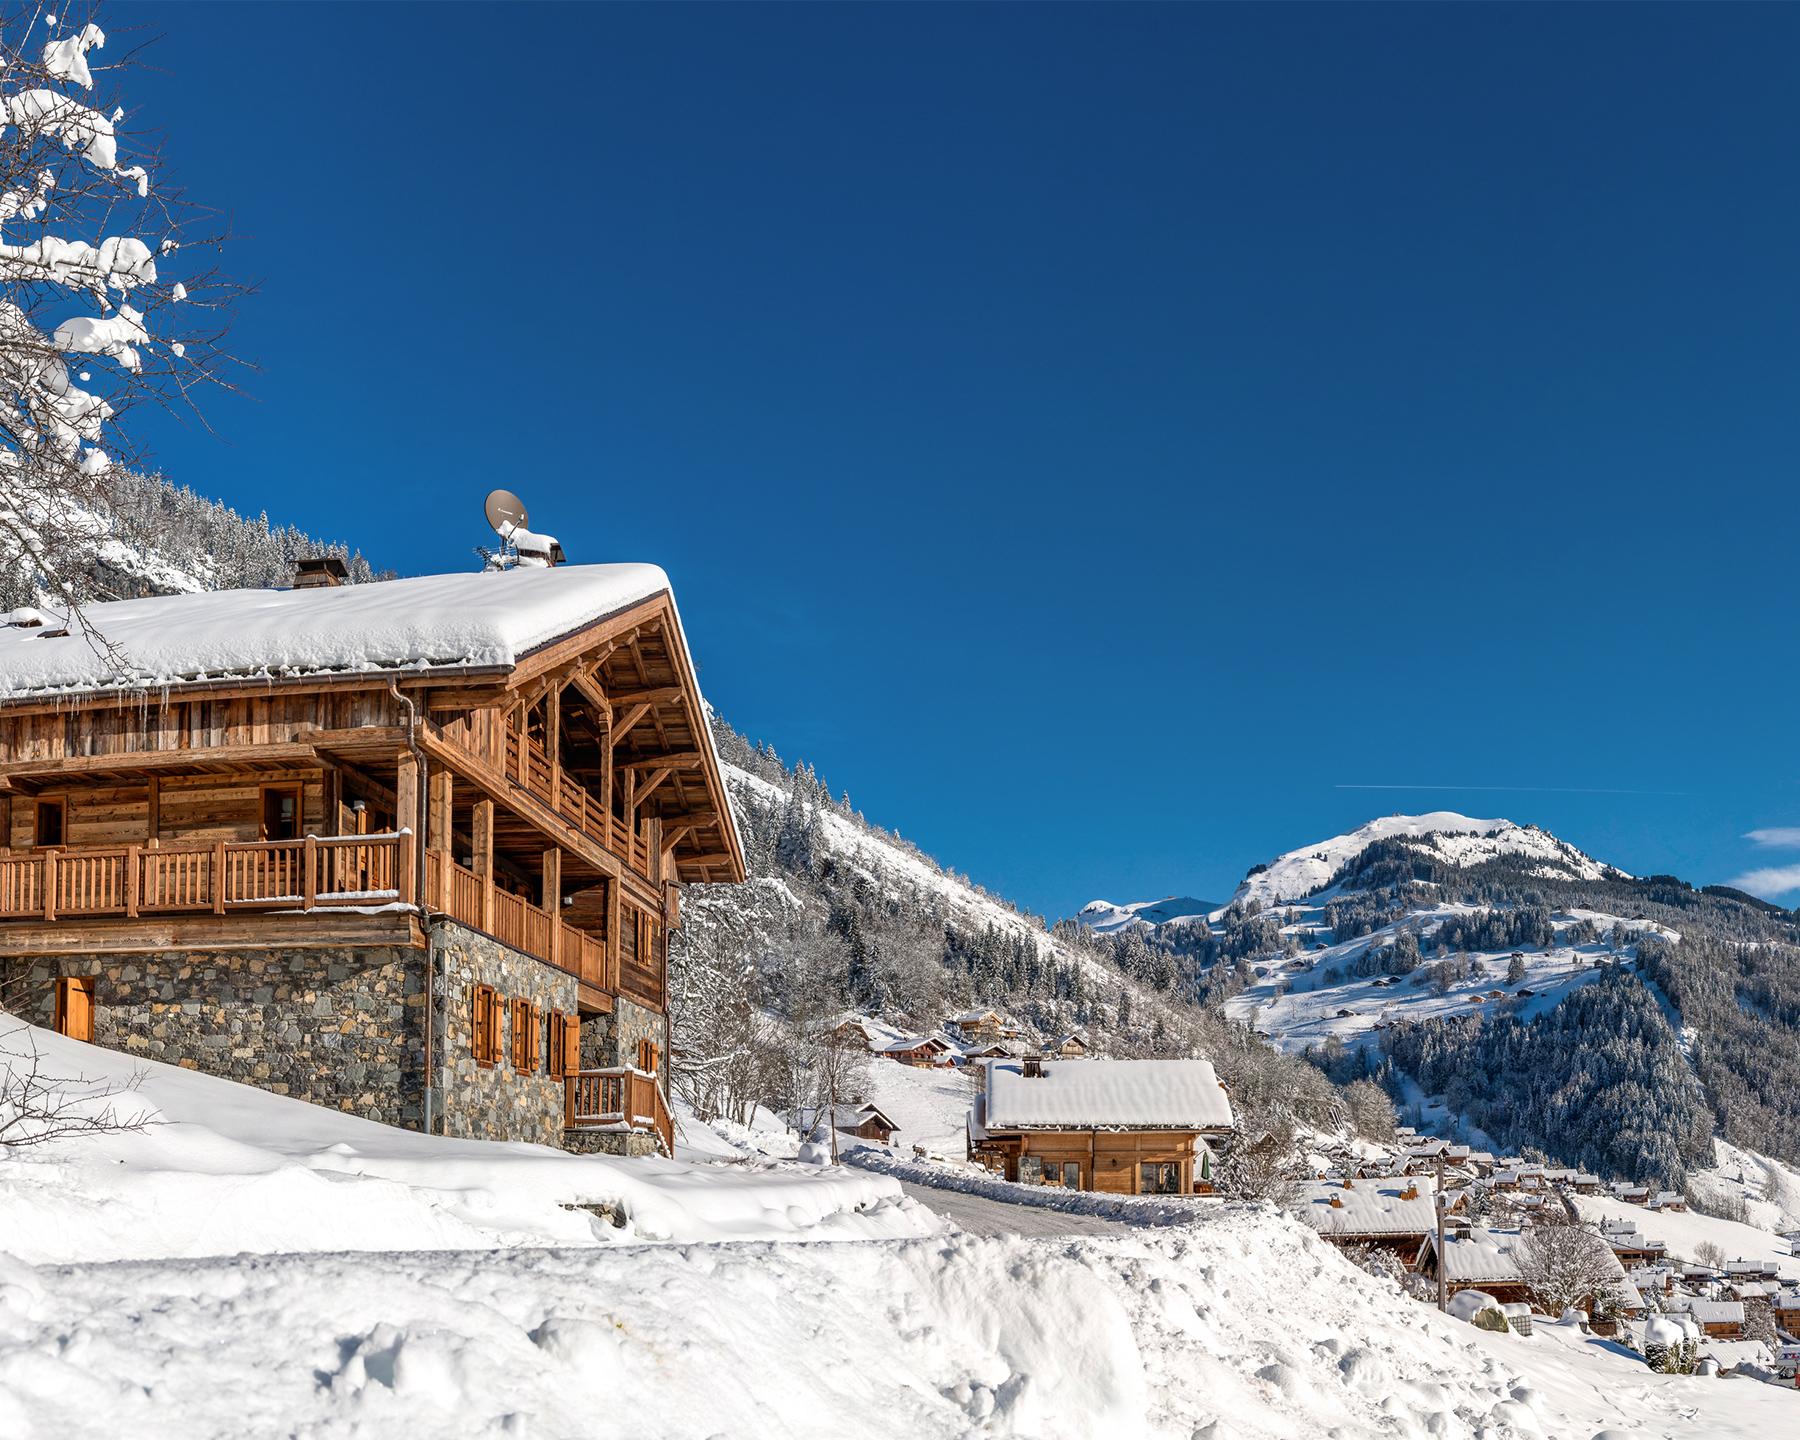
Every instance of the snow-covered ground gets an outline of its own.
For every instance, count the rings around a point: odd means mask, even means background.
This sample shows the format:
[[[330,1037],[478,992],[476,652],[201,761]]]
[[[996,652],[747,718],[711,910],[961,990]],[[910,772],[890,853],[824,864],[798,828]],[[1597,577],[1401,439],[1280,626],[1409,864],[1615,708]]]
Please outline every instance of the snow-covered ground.
[[[867,1099],[879,1107],[898,1127],[893,1147],[898,1153],[912,1155],[914,1145],[923,1145],[930,1155],[960,1160],[966,1152],[966,1117],[975,1092],[974,1080],[966,1069],[922,1069],[871,1056],[863,1088]]]
[[[85,1078],[91,1091],[141,1078],[140,1088],[111,1102],[156,1122],[142,1132],[0,1153],[0,1250],[31,1262],[189,1257],[290,1250],[485,1249],[501,1246],[597,1246],[636,1240],[806,1239],[888,1237],[927,1234],[936,1226],[887,1180],[852,1171],[571,1155],[548,1147],[425,1137],[172,1066],[141,1061],[0,1018],[0,1053],[39,1047],[47,1075]],[[616,1227],[575,1205],[614,1207],[625,1215],[625,1228]]]
[[[1608,1429],[1667,1437],[1765,1437],[1793,1424],[1795,1397],[1757,1384],[1652,1376],[1636,1358],[1548,1326],[1533,1340],[1486,1334],[1441,1317],[1356,1270],[1296,1223],[1259,1206],[1201,1205],[1187,1226],[1050,1239],[947,1234],[887,1176],[751,1159],[753,1148],[690,1129],[678,1161],[575,1158],[542,1148],[418,1137],[181,1070],[146,1064],[137,1096],[162,1122],[146,1132],[10,1152],[0,1163],[0,1428],[7,1440],[98,1437],[389,1436],[927,1437],[1131,1435],[1295,1440],[1309,1436],[1592,1437]],[[33,1031],[55,1072],[116,1080],[133,1067],[119,1056]],[[932,1075],[889,1063],[897,1109],[911,1086],[923,1131],[951,1113]],[[566,1204],[622,1205],[622,1229]]]

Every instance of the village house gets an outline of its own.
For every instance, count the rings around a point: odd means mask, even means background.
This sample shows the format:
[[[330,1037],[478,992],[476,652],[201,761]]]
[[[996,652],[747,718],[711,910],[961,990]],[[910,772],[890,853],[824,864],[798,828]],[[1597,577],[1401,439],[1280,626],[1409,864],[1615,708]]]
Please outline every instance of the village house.
[[[26,1017],[95,1044],[201,1070],[386,1123],[438,1133],[638,1153],[669,1146],[667,944],[684,883],[742,881],[745,861],[668,579],[653,565],[588,565],[444,575],[347,586],[331,566],[314,566],[295,590],[188,594],[94,604],[84,616],[108,644],[91,646],[76,625],[31,611],[4,616],[0,646],[0,980]]]
[[[1297,1198],[1298,1214],[1323,1238],[1340,1247],[1370,1246],[1390,1250],[1409,1271],[1417,1269],[1436,1226],[1435,1186],[1427,1176],[1386,1176],[1309,1182]],[[1447,1197],[1453,1208],[1459,1208],[1464,1196]]]
[[[858,1104],[839,1104],[830,1110],[832,1128],[843,1134],[885,1145],[891,1144],[899,1128],[888,1116],[872,1103]],[[797,1128],[802,1135],[811,1134],[826,1117],[825,1111],[803,1106],[793,1117]]]
[[[951,1017],[946,1023],[965,1044],[975,1044],[985,1041],[1002,1041],[1019,1039],[1019,1027],[1006,1014],[991,1008],[976,1008]]]
[[[1213,1155],[1210,1142],[1232,1134],[1234,1123],[1228,1096],[1208,1061],[1196,1059],[1130,1060],[1026,1060],[985,1062],[985,1079],[968,1116],[967,1156],[1015,1181],[1122,1194],[1201,1194],[1211,1192]]]
[[[1461,1225],[1445,1237],[1441,1253],[1435,1235],[1429,1236],[1418,1271],[1434,1281],[1442,1274],[1447,1292],[1452,1295],[1464,1290],[1481,1290],[1501,1304],[1530,1303],[1532,1299],[1521,1257],[1522,1249],[1530,1243],[1530,1230]],[[1596,1254],[1610,1257],[1609,1271],[1614,1272],[1604,1288],[1613,1307],[1627,1313],[1640,1313],[1646,1306],[1621,1265],[1597,1236],[1592,1236]],[[1598,1295],[1588,1297],[1583,1306],[1592,1314]]]
[[[1678,1294],[1669,1298],[1664,1308],[1671,1313],[1684,1313],[1690,1315],[1700,1327],[1703,1335],[1717,1339],[1734,1340],[1743,1338],[1746,1318],[1745,1304],[1741,1301],[1712,1300]]]
[[[1084,1037],[1077,1033],[1071,1033],[1053,1041],[1045,1048],[1045,1056],[1067,1059],[1085,1058],[1089,1053],[1089,1046]]]
[[[874,1054],[918,1068],[933,1068],[953,1063],[953,1048],[948,1042],[935,1036],[911,1036],[900,1038],[876,1047]]]

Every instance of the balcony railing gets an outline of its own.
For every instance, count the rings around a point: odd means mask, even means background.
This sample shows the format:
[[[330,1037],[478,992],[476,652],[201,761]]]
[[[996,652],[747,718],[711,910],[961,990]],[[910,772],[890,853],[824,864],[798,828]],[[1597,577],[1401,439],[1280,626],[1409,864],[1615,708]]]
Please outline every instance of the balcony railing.
[[[611,994],[623,993],[651,1008],[662,1008],[665,987],[662,965],[621,969],[607,944],[599,937],[570,924],[541,907],[489,883],[439,851],[426,852],[427,902],[463,924],[486,933],[499,941],[576,975],[580,980]]]
[[[650,1131],[657,1135],[665,1154],[673,1154],[673,1121],[657,1077],[631,1067],[616,1068],[580,1071],[565,1076],[565,1129],[623,1132]]]
[[[647,836],[641,824],[632,825],[613,817],[587,788],[552,765],[543,747],[520,732],[506,730],[505,776],[541,800],[579,830],[626,861],[633,870],[648,879],[654,879]]]
[[[290,841],[193,843],[95,848],[51,848],[0,857],[0,919],[56,920],[63,918],[288,910],[412,903],[412,833],[405,831],[352,837],[314,837]]]

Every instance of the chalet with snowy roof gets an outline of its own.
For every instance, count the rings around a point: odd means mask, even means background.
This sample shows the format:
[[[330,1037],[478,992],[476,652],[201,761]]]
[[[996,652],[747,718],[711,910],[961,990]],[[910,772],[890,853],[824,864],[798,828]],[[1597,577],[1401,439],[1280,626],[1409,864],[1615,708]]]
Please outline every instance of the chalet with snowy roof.
[[[0,630],[0,976],[28,1017],[94,1043],[203,1070],[376,1120],[443,1133],[639,1152],[672,1142],[663,1078],[668,1028],[666,948],[683,884],[743,880],[744,858],[680,619],[664,572],[650,565],[584,565],[433,576],[350,586],[322,567],[294,589],[187,594],[96,604],[82,618],[104,642],[91,644],[75,619],[15,614]]]
[[[803,1107],[794,1114],[795,1127],[804,1135],[812,1133],[823,1121],[829,1119],[832,1127],[841,1133],[885,1145],[890,1143],[900,1127],[873,1103],[859,1104],[838,1104],[827,1114],[825,1110]]]
[[[952,1063],[953,1047],[946,1041],[936,1036],[907,1036],[877,1046],[874,1052],[882,1057],[920,1068],[931,1068]]]
[[[1700,1327],[1703,1334],[1710,1338],[1732,1340],[1743,1338],[1747,1311],[1742,1300],[1720,1301],[1682,1295],[1671,1296],[1665,1307],[1671,1313],[1689,1314]]]
[[[1085,1058],[1089,1053],[1089,1044],[1080,1033],[1071,1033],[1054,1040],[1046,1048],[1046,1055],[1067,1059]]]
[[[951,1017],[946,1023],[965,1043],[1011,1040],[1017,1039],[1020,1034],[1019,1026],[1003,1012],[990,1008],[975,1008]]]
[[[1462,1225],[1446,1237],[1440,1250],[1435,1234],[1428,1238],[1419,1272],[1434,1280],[1442,1274],[1447,1292],[1453,1295],[1464,1290],[1481,1290],[1502,1304],[1531,1302],[1522,1254],[1530,1242],[1530,1231]],[[1613,1273],[1604,1287],[1615,1307],[1635,1313],[1645,1305],[1620,1263],[1594,1235],[1595,1254],[1611,1261],[1606,1268]],[[1589,1296],[1583,1306],[1591,1312],[1597,1296]]]
[[[1407,1269],[1417,1269],[1436,1224],[1434,1181],[1425,1176],[1391,1176],[1308,1182],[1297,1198],[1298,1213],[1322,1238],[1342,1247],[1368,1246],[1391,1250]],[[1462,1198],[1458,1193],[1454,1203],[1460,1205]]]
[[[1192,1194],[1212,1191],[1213,1143],[1232,1133],[1234,1122],[1228,1096],[1208,1061],[1196,1059],[1119,1060],[990,1060],[968,1119],[968,1155],[1011,1180],[1122,1194]]]

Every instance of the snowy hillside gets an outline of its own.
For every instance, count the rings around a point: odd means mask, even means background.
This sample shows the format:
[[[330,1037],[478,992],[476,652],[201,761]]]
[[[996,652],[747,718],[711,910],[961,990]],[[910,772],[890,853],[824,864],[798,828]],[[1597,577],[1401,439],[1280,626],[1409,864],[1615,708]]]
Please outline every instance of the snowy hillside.
[[[1415,848],[1447,863],[1465,868],[1502,855],[1516,855],[1541,860],[1545,878],[1559,877],[1599,880],[1610,868],[1535,826],[1521,826],[1504,819],[1478,820],[1454,812],[1443,811],[1417,815],[1395,815],[1374,820],[1351,832],[1288,852],[1246,877],[1233,897],[1232,904],[1259,901],[1266,906],[1309,896],[1325,888],[1346,865],[1377,842],[1396,839],[1417,841]]]
[[[1215,903],[1188,897],[1168,897],[1161,900],[1119,905],[1099,898],[1090,902],[1078,912],[1077,919],[1095,933],[1109,934],[1134,925],[1154,926],[1172,922],[1203,917],[1220,908]]]

